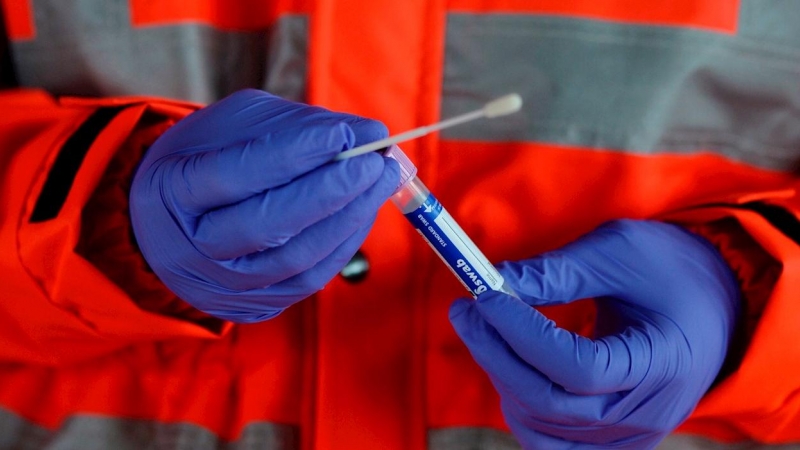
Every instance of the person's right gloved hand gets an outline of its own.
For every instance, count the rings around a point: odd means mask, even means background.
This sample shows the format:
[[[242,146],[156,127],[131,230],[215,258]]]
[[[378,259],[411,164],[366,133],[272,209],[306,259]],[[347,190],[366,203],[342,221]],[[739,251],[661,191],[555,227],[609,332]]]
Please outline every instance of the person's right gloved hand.
[[[520,299],[493,290],[480,295],[476,301],[461,299],[451,305],[450,318],[454,328],[497,389],[506,421],[525,449],[615,449],[636,450],[653,448],[688,416],[711,385],[721,367],[736,324],[740,300],[737,280],[720,254],[708,241],[673,224],[636,220],[617,220],[606,224],[562,248],[522,262],[507,262],[498,267],[507,284],[519,294]],[[562,329],[533,307],[567,303],[590,296],[597,299],[598,317],[593,340]]]
[[[244,323],[269,319],[296,302],[318,291],[343,268],[365,239],[378,209],[395,190],[400,175],[396,162],[373,153],[338,162],[329,162],[340,151],[387,136],[387,129],[379,122],[288,101],[257,90],[244,90],[189,115],[168,130],[149,149],[136,172],[130,194],[131,221],[140,250],[156,274],[176,295],[200,310],[223,319]]]

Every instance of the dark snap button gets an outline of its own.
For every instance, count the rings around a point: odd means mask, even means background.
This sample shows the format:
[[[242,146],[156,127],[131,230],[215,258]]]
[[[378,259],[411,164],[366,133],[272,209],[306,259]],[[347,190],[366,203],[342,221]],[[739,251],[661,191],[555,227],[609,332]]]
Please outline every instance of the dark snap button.
[[[356,253],[340,272],[340,275],[347,281],[351,283],[357,283],[365,279],[369,269],[369,262],[363,253],[359,249]]]

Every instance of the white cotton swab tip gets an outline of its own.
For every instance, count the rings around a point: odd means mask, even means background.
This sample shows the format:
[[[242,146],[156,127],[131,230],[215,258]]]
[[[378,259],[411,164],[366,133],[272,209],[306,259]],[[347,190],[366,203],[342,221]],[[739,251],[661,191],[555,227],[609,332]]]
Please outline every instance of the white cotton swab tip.
[[[457,116],[444,121],[407,131],[393,136],[356,147],[339,153],[333,160],[338,161],[346,159],[369,152],[386,149],[392,145],[419,137],[429,133],[484,117],[493,118],[510,114],[520,110],[523,102],[521,98],[517,93],[512,93],[486,103],[481,109]]]
[[[519,94],[514,93],[512,94],[506,95],[490,102],[486,104],[483,108],[484,115],[488,118],[493,118],[510,114],[518,111],[521,109],[523,101]]]

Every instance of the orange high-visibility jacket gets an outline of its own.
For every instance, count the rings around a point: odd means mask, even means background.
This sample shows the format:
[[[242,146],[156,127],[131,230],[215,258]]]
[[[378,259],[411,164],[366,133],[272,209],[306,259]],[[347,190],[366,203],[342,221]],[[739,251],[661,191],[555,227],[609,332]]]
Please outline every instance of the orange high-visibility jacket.
[[[140,155],[165,129],[198,106],[169,98],[205,103],[242,87],[260,87],[284,96],[382,120],[395,133],[473,109],[502,93],[519,92],[527,103],[522,113],[443,132],[404,145],[420,176],[492,261],[524,258],[561,246],[609,219],[622,217],[673,220],[713,240],[739,277],[747,311],[722,376],[680,430],[729,442],[751,440],[772,443],[800,441],[800,229],[796,171],[800,153],[800,5],[792,0],[678,0],[647,2],[636,0],[408,0],[393,2],[330,0],[198,0],[194,2],[2,0],[10,56],[19,85],[47,90],[13,89],[0,95],[0,448],[20,441],[36,447],[70,435],[73,447],[129,442],[184,448],[216,448],[221,444],[287,449],[451,449],[466,445],[511,445],[494,390],[447,322],[447,305],[465,291],[395,209],[384,207],[362,250],[371,267],[363,281],[336,278],[325,289],[268,322],[234,327],[192,309],[163,287],[137,252],[128,224],[126,189]],[[589,301],[546,310],[560,325],[581,332],[590,331],[594,313]]]

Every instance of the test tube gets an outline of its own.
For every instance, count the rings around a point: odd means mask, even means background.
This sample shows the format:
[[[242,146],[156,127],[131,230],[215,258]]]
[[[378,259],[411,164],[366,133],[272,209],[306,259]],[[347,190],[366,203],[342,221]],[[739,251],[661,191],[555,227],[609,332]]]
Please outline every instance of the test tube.
[[[397,145],[393,145],[382,154],[387,157],[394,159],[399,163],[401,170],[400,183],[391,200],[470,293],[475,297],[489,290],[499,291],[517,297],[516,293],[506,284],[504,279],[442,205],[417,176],[417,169]]]

